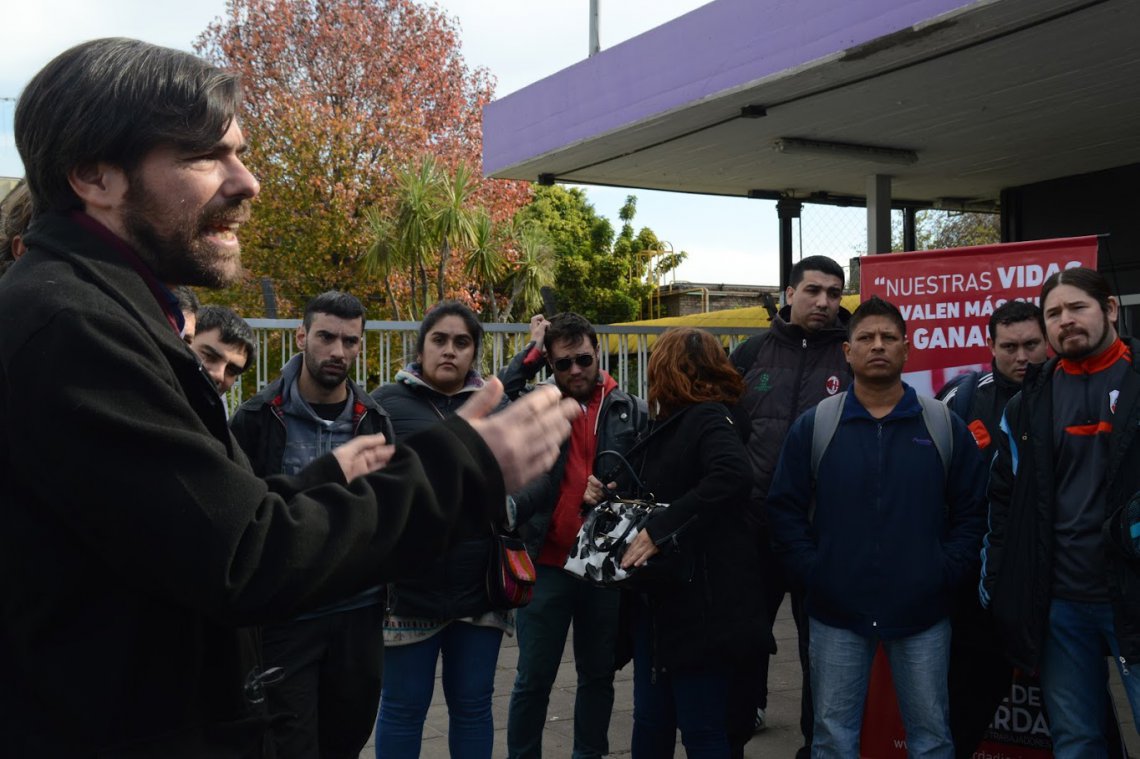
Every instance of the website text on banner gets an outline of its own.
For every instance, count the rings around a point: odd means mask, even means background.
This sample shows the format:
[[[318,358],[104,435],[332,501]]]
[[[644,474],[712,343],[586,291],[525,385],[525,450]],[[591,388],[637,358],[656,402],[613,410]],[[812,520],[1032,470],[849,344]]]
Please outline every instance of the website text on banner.
[[[910,351],[903,379],[920,393],[931,395],[960,372],[989,366],[992,356],[986,344],[988,319],[995,309],[1008,300],[1024,300],[1037,303],[1042,283],[1056,271],[1081,266],[1097,268],[1098,237],[1088,236],[928,251],[876,255],[860,257],[861,299],[876,295],[898,306],[907,324]]]

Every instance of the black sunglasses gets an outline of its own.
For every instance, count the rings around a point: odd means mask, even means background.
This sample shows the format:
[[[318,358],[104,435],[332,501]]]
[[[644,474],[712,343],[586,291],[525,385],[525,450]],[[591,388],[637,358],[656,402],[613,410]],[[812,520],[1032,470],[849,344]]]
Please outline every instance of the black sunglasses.
[[[584,353],[571,357],[564,357],[553,361],[552,364],[555,370],[559,372],[568,371],[571,367],[572,363],[576,363],[580,368],[588,368],[594,363],[594,354],[590,353]]]

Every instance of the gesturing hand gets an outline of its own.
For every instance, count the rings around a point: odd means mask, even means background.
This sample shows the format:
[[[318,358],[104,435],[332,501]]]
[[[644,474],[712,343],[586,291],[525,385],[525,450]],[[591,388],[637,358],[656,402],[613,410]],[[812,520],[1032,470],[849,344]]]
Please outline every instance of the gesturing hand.
[[[503,391],[502,383],[496,378],[492,378],[458,412],[477,432],[494,455],[502,472],[506,492],[515,492],[531,480],[552,467],[558,456],[561,444],[570,435],[570,421],[582,413],[578,403],[572,399],[562,399],[556,388],[545,386],[537,388],[509,405],[500,413],[488,415],[496,407]]]
[[[394,445],[387,444],[383,434],[359,436],[334,449],[333,453],[341,467],[346,480],[350,482],[355,478],[383,468],[393,456],[395,449]]]

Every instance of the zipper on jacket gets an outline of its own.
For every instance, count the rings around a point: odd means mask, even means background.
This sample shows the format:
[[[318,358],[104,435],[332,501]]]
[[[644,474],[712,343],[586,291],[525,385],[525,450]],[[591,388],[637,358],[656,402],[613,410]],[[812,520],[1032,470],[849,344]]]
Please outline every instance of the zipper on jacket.
[[[802,346],[791,405],[790,406],[790,421],[793,423],[799,414],[799,401],[806,363],[806,359],[808,347],[808,342],[806,337],[801,340]]]

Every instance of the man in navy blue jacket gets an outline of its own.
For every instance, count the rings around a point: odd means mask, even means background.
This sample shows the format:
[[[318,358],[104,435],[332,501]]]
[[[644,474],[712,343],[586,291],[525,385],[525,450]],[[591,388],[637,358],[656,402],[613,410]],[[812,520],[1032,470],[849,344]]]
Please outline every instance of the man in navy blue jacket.
[[[986,470],[971,435],[960,418],[949,415],[945,442],[929,427],[918,396],[901,378],[908,351],[905,323],[896,307],[876,297],[864,303],[852,316],[844,351],[855,378],[853,388],[842,400],[836,428],[813,469],[813,431],[819,407],[799,417],[788,433],[768,496],[769,518],[778,552],[795,578],[805,586],[810,630],[809,659],[815,721],[813,750],[830,757],[857,757],[865,696],[874,652],[881,642],[889,658],[911,756],[953,757],[948,719],[947,670],[950,636],[949,616],[955,589],[977,565],[984,522],[981,494]]]

